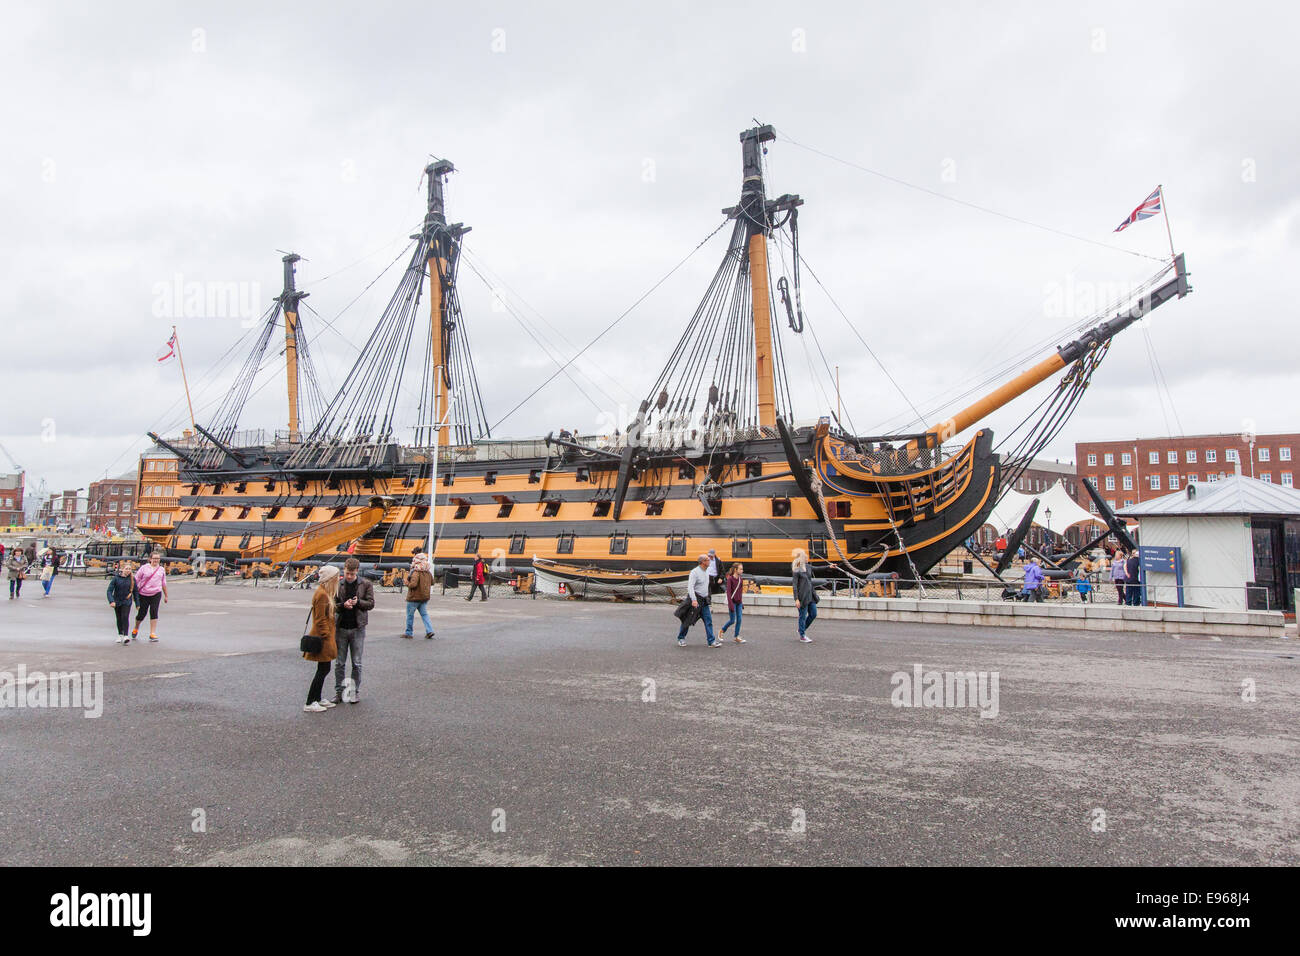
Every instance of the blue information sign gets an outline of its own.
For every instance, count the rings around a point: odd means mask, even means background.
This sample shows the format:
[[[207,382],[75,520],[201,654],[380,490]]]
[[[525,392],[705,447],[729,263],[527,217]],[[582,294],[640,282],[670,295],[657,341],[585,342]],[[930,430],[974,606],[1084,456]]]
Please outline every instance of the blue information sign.
[[[1164,573],[1171,574],[1175,573],[1180,563],[1180,549],[1175,547],[1140,546],[1140,558],[1142,569],[1148,573]]]
[[[1153,573],[1174,575],[1178,606],[1184,606],[1184,599],[1181,560],[1181,549],[1176,547],[1150,546],[1139,546],[1140,569],[1142,573],[1143,603],[1146,603],[1146,575]]]

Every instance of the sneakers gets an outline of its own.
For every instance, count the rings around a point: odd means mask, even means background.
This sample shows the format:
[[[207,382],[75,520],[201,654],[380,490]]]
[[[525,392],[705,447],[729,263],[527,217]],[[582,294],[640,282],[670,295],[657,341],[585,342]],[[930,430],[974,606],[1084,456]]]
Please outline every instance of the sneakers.
[[[158,643],[159,639],[155,635],[151,634],[149,638],[149,643]]]
[[[425,636],[426,639],[433,639],[436,634],[432,631],[428,631]]]
[[[679,647],[685,647],[687,642],[684,638],[680,638],[676,641]]]
[[[125,637],[121,640],[124,645],[128,645],[130,644],[132,639],[129,637]]]
[[[806,634],[799,637],[799,642],[804,643],[813,643],[812,639],[806,636]]]
[[[303,712],[315,713],[325,712],[328,708],[322,702],[315,702],[313,703],[305,704],[303,708]]]
[[[322,699],[319,703],[325,709],[329,709],[335,707],[336,703],[332,701],[327,701]]]
[[[747,641],[739,636],[733,637],[734,643],[741,644],[747,643]]]
[[[133,638],[138,636],[138,625],[132,629],[131,634]]]
[[[124,636],[119,635],[116,639],[114,643],[120,644],[124,644]]]
[[[401,635],[402,638],[407,639],[413,639],[413,635],[409,633],[404,633],[406,634]]]
[[[716,648],[721,646],[721,641],[716,640],[707,643],[707,646],[711,648]]]

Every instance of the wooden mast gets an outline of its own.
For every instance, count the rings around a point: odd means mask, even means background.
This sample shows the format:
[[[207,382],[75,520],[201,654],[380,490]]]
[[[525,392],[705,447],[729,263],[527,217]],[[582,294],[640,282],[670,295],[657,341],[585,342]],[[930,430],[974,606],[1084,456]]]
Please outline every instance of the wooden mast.
[[[284,270],[284,287],[281,298],[284,315],[287,393],[288,399],[288,420],[289,442],[300,442],[299,391],[298,352],[297,338],[298,326],[298,302],[307,294],[297,292],[295,286],[294,265],[301,257],[293,253],[288,253],[282,259]]]
[[[748,246],[759,426],[776,427],[775,373],[773,352],[770,295],[767,252],[768,215],[761,166],[762,143],[775,139],[775,133],[771,126],[761,126],[740,133],[743,162],[742,195],[738,211],[749,229]]]
[[[431,350],[434,380],[433,408],[445,416],[448,408],[446,327],[444,319],[446,291],[443,280],[448,274],[448,269],[451,238],[447,235],[443,188],[444,177],[454,171],[453,163],[441,159],[427,166],[425,171],[428,182],[428,209],[424,226],[429,237],[428,265],[430,296]],[[433,420],[435,453],[447,423]]]

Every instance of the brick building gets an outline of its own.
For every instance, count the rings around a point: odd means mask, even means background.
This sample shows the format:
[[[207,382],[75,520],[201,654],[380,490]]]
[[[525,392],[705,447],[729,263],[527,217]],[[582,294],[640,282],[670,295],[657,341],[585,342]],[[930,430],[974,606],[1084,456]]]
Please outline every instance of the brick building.
[[[38,524],[55,527],[65,525],[75,530],[85,529],[86,521],[86,505],[87,499],[83,489],[68,489],[52,495],[42,505],[38,515]]]
[[[23,496],[25,476],[22,472],[17,474],[0,474],[0,527],[16,526],[25,525]]]
[[[87,515],[91,529],[103,529],[110,532],[124,532],[135,528],[138,475],[134,470],[118,477],[94,482],[89,485]]]
[[[1239,471],[1244,476],[1288,487],[1294,487],[1293,454],[1300,452],[1300,433],[1256,435],[1252,440],[1239,434],[1221,434],[1076,443],[1077,474],[1093,481],[1102,497],[1116,509],[1127,507],[1183,489],[1189,482],[1215,482]],[[1095,512],[1095,507],[1080,484],[1080,504]]]
[[[1058,460],[1049,462],[1045,459],[1034,459],[1013,485],[1014,489],[1022,493],[1032,495],[1046,491],[1058,481],[1063,482],[1065,490],[1077,501],[1081,492],[1086,499],[1086,492],[1078,482],[1076,466],[1072,463],[1062,463]]]

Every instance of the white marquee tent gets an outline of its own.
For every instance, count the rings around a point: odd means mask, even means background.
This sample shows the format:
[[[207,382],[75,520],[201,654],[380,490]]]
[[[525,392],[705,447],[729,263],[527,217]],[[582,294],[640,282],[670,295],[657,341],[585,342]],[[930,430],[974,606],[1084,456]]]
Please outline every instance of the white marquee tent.
[[[1007,491],[986,521],[1000,534],[1017,527],[1034,499],[1038,498],[1040,502],[1032,524],[1047,529],[1049,524],[1046,512],[1051,511],[1050,529],[1057,533],[1063,533],[1071,526],[1085,522],[1092,522],[1104,528],[1104,522],[1078,505],[1065,489],[1062,481],[1058,480],[1046,491],[1036,495],[1028,495],[1012,489]]]

